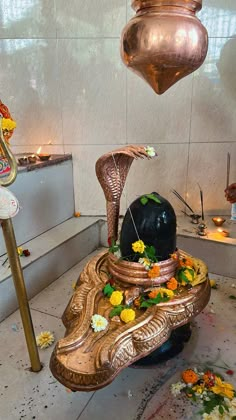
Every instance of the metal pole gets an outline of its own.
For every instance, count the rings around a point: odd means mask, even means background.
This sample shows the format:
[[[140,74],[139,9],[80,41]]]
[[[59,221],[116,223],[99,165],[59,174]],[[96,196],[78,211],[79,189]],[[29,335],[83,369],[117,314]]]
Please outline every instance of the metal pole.
[[[32,322],[24,280],[22,268],[20,262],[19,256],[17,250],[17,246],[13,226],[11,219],[6,219],[1,222],[10,265],[15,288],[19,306],[19,308],[23,325],[29,355],[31,363],[31,367],[33,372],[39,372],[42,368],[40,361]]]

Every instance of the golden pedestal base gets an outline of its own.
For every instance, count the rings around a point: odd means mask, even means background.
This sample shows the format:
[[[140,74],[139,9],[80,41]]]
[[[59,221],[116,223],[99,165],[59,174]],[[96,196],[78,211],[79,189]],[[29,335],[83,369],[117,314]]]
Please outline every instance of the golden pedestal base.
[[[58,341],[51,358],[50,367],[54,376],[65,386],[75,391],[92,391],[106,386],[118,375],[121,370],[160,347],[169,337],[173,330],[189,322],[207,305],[210,295],[210,286],[207,274],[207,267],[202,261],[192,258],[195,264],[199,267],[197,276],[200,284],[190,289],[186,289],[172,300],[149,308],[145,310],[136,310],[136,319],[128,324],[124,324],[116,317],[110,320],[106,330],[96,333],[91,328],[91,319],[94,314],[104,315],[108,320],[111,307],[108,299],[104,297],[102,290],[107,280],[108,264],[108,254],[103,252],[91,260],[86,266],[80,276],[80,284],[69,303],[63,316],[63,322],[66,328],[65,338]]]

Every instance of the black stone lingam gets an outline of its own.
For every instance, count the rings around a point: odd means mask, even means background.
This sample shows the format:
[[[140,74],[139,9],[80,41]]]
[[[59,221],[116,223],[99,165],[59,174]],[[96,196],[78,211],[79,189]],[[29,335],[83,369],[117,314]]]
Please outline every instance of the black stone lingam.
[[[135,200],[127,211],[123,221],[120,237],[120,246],[122,257],[136,262],[139,258],[132,249],[132,243],[138,240],[138,235],[145,245],[151,245],[155,247],[158,261],[162,261],[168,259],[172,253],[176,250],[176,216],[173,208],[169,202],[157,193],[153,192],[152,194],[148,194],[140,197]],[[189,323],[185,326],[178,328],[172,333],[170,338],[160,347],[149,355],[134,363],[131,367],[135,368],[153,366],[169,359],[175,356],[183,350],[185,344],[191,336],[191,329]]]
[[[168,201],[157,193],[153,192],[152,194],[148,194],[140,197],[135,200],[127,211],[123,221],[120,237],[120,245],[121,253],[123,258],[128,257],[134,261],[139,259],[132,249],[132,243],[136,242],[140,238],[144,243],[145,245],[154,246],[156,250],[158,261],[162,261],[168,259],[172,253],[176,250],[176,216],[173,208]],[[137,233],[138,231],[139,238],[138,238]]]

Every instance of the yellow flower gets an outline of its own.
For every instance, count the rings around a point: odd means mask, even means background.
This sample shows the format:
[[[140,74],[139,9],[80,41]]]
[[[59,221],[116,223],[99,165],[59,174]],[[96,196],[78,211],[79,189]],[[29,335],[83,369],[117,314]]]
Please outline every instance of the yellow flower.
[[[18,255],[21,256],[23,255],[23,248],[22,247],[18,247],[17,250]]]
[[[194,280],[195,276],[195,272],[192,271],[191,267],[185,267],[187,268],[183,270],[184,275],[185,275],[189,282],[192,282]],[[182,283],[185,285],[185,282]]]
[[[203,386],[201,385],[195,385],[192,389],[198,394],[202,394],[204,390],[204,384]]]
[[[54,340],[54,338],[53,334],[49,331],[43,331],[45,332],[41,332],[38,336],[37,334],[36,340],[37,346],[41,348],[42,349],[44,349],[48,347],[53,344]]]
[[[108,322],[106,318],[100,315],[96,314],[94,316],[93,314],[91,321],[91,325],[95,332],[99,332],[105,330],[108,324]]]
[[[134,252],[138,253],[143,254],[144,250],[145,250],[145,246],[143,241],[141,240],[139,240],[133,243],[132,244],[132,248]]]
[[[220,395],[227,398],[232,399],[234,395],[234,386],[221,380],[220,378],[216,376],[215,379],[215,384],[210,390],[216,394]]]
[[[117,306],[120,305],[123,299],[123,293],[120,291],[114,291],[110,297],[110,302],[113,306]]]
[[[133,321],[135,318],[135,311],[132,309],[123,309],[120,315],[121,320],[126,323]]]
[[[16,122],[12,120],[9,118],[2,118],[2,130],[5,131],[3,130],[11,131],[15,129],[16,127]]]
[[[216,288],[216,281],[214,279],[210,279],[210,285],[212,288]]]

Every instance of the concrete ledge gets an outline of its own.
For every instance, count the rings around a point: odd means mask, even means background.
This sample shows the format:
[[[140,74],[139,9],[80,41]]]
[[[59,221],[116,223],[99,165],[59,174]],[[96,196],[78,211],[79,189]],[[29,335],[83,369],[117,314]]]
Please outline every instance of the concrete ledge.
[[[102,223],[99,218],[89,217],[84,217],[79,219],[73,218],[69,220],[41,235],[37,238],[25,244],[23,248],[27,248],[31,251],[31,256],[21,258],[27,292],[29,299],[36,295],[73,266],[80,261],[90,253],[99,247],[100,243],[100,228]],[[0,280],[0,322],[18,308],[13,281],[9,269]]]

